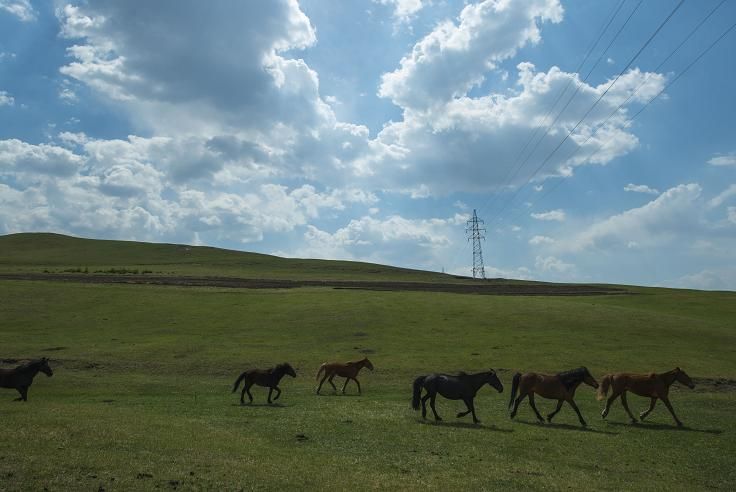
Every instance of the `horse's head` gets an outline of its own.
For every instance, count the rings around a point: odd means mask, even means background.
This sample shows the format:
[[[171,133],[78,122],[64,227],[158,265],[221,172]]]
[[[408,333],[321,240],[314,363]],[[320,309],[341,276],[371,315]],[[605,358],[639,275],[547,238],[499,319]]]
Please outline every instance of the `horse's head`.
[[[370,360],[366,357],[361,361],[363,362],[363,366],[367,368],[372,371],[374,370],[374,367]]]
[[[488,384],[494,388],[500,393],[504,392],[503,391],[503,386],[495,371],[493,369],[489,369],[491,370],[487,373],[486,382]]]
[[[53,376],[53,372],[49,365],[48,364],[49,360],[45,357],[43,357],[40,361],[39,370],[45,374],[49,377]]]
[[[598,383],[586,367],[583,367],[584,373],[583,382],[588,385],[596,389],[600,386]]]
[[[683,371],[678,366],[675,370],[675,377],[678,382],[685,385],[691,389],[694,389],[695,385],[690,377]]]
[[[288,363],[285,363],[281,365],[283,370],[283,373],[295,378],[296,376],[296,372],[292,366]]]

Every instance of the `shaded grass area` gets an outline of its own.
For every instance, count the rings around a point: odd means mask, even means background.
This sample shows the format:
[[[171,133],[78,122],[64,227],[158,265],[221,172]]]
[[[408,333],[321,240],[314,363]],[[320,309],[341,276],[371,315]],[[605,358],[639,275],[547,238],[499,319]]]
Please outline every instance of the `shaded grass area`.
[[[38,375],[26,404],[12,402],[14,392],[0,389],[0,415],[8,432],[0,433],[0,490],[59,490],[236,489],[310,488],[315,489],[378,488],[425,489],[638,489],[655,490],[732,489],[736,481],[733,413],[736,393],[703,386],[693,391],[674,385],[671,400],[688,429],[677,430],[661,403],[646,423],[632,427],[618,401],[612,408],[608,423],[600,421],[601,406],[590,387],[581,387],[576,400],[591,427],[582,430],[573,411],[565,406],[552,425],[537,425],[526,403],[513,423],[505,411],[513,370],[559,371],[585,364],[598,379],[608,370],[663,371],[680,364],[694,378],[736,378],[733,360],[735,295],[646,289],[640,295],[587,298],[495,297],[435,293],[377,292],[325,289],[257,290],[12,282],[0,282],[1,359],[51,356],[54,378]],[[462,403],[438,400],[443,423],[424,422],[409,406],[411,380],[430,371],[480,370],[497,367],[507,390],[502,395],[484,387],[475,403],[482,426],[469,425],[470,418],[454,419]],[[230,391],[235,377],[246,367],[267,366],[287,360],[297,368],[298,379],[284,378],[279,406],[264,406],[267,390],[254,388],[255,405],[242,407]],[[354,360],[368,354],[377,370],[360,374],[364,394],[344,396],[314,396],[316,368],[327,359]],[[630,396],[632,411],[646,408],[647,400]],[[552,401],[537,400],[543,414],[555,408]]]

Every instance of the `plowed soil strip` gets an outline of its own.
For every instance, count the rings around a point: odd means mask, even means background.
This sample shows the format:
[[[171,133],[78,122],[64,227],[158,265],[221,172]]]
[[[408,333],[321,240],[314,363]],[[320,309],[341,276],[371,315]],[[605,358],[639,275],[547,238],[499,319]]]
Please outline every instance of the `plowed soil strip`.
[[[285,289],[307,287],[323,287],[341,289],[353,289],[383,291],[406,291],[519,296],[581,296],[630,294],[626,290],[614,287],[584,284],[506,283],[502,280],[479,281],[465,284],[441,283],[373,281],[312,280],[247,279],[246,278],[133,275],[63,274],[32,274],[0,274],[0,280],[46,281],[103,284],[130,284],[193,287],[210,287],[260,289]]]

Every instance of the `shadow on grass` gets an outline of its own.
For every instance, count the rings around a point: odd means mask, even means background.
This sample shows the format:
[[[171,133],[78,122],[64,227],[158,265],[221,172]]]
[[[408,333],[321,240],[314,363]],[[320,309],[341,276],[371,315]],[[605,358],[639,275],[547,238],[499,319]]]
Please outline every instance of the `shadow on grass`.
[[[610,425],[620,427],[625,427],[649,430],[683,432],[694,432],[718,435],[722,434],[725,431],[718,429],[699,429],[686,426],[678,427],[675,425],[641,422],[634,423],[614,422],[606,422]]]
[[[363,396],[362,394],[354,393],[345,394],[339,393],[322,393],[316,394],[315,392],[315,396],[322,397],[359,397]]]
[[[230,405],[233,406],[246,408],[251,407],[255,407],[278,408],[286,408],[290,406],[280,403],[271,403],[273,404],[265,403],[247,403],[243,405],[239,403],[234,403]]]
[[[618,432],[614,432],[602,430],[594,429],[590,427],[584,427],[580,425],[565,424],[559,423],[539,423],[535,421],[516,420],[514,421],[524,425],[542,428],[556,429],[563,430],[583,432],[592,433],[614,435],[618,435]]]
[[[432,420],[417,420],[418,424],[439,427],[448,427],[481,430],[508,433],[513,432],[513,429],[506,429],[497,427],[494,425],[484,425],[483,423],[475,424],[471,422],[462,422],[440,421],[439,422]]]

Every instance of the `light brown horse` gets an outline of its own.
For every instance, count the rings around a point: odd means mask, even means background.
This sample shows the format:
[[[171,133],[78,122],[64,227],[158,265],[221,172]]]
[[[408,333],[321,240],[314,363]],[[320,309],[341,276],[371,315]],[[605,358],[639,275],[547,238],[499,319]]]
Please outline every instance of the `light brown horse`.
[[[326,379],[336,392],[337,389],[333,382],[333,377],[338,376],[346,378],[345,382],[342,389],[342,393],[344,394],[348,382],[352,379],[358,387],[359,395],[361,392],[360,384],[356,377],[360,370],[365,366],[372,371],[375,368],[367,357],[357,361],[351,361],[346,363],[334,362],[326,362],[321,365],[315,379],[319,379],[320,374],[324,371],[324,376],[320,382],[316,392],[318,395]]]
[[[668,397],[670,387],[676,380],[693,390],[694,384],[689,376],[677,366],[674,370],[663,373],[638,374],[634,373],[617,373],[605,375],[602,380],[598,393],[598,400],[605,399],[610,386],[612,392],[601,415],[605,419],[609,412],[611,404],[620,396],[622,404],[633,424],[637,422],[628,406],[626,396],[628,390],[637,395],[651,398],[650,405],[646,411],[641,412],[639,416],[642,421],[654,408],[658,398],[663,401],[679,428],[683,425],[676,415]]]
[[[519,404],[528,395],[529,402],[539,421],[543,424],[544,420],[537,410],[533,396],[537,394],[545,398],[559,400],[556,409],[546,417],[550,424],[552,419],[560,410],[566,400],[575,411],[582,426],[587,425],[573,399],[577,388],[582,382],[597,389],[598,384],[585,366],[572,370],[559,373],[555,375],[545,375],[531,372],[522,374],[517,372],[513,378],[511,397],[508,408],[513,408],[510,417],[514,418],[517,412]],[[515,400],[517,389],[520,395]]]

